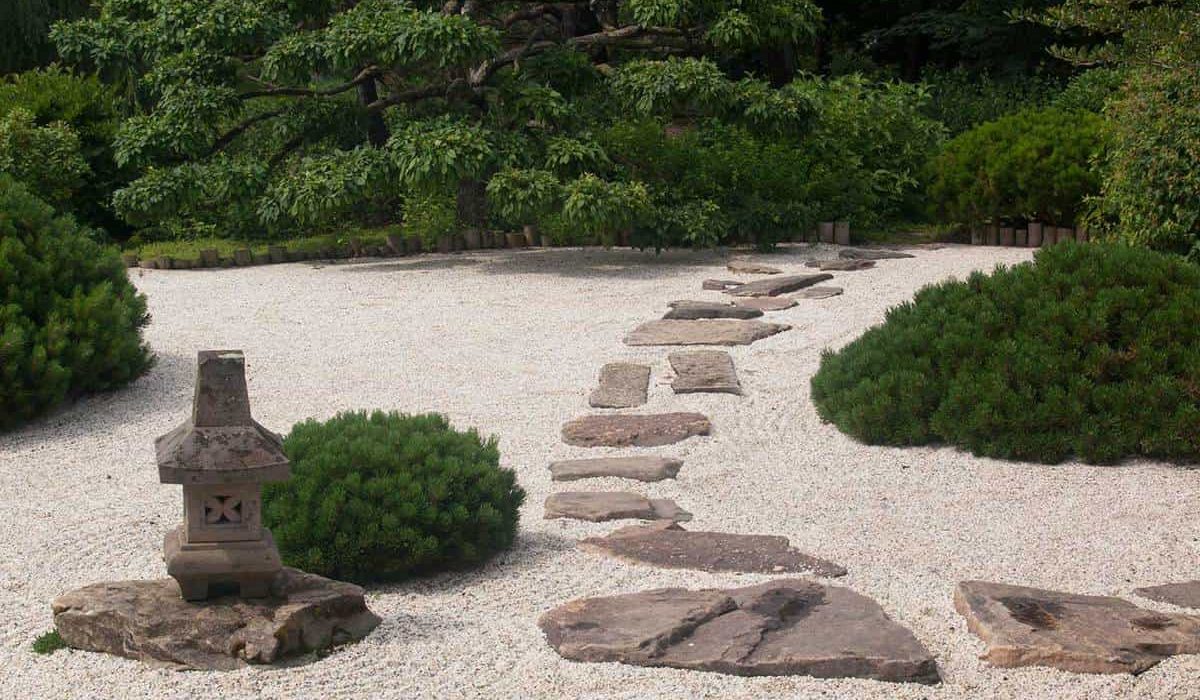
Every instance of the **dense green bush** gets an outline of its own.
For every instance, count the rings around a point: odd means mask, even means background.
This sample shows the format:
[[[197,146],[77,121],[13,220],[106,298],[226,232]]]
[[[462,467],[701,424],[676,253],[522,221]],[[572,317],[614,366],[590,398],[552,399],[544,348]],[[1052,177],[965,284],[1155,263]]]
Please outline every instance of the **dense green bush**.
[[[812,396],[821,416],[852,436],[872,444],[913,445],[948,442],[985,456],[1055,463],[1075,455],[1090,463],[1111,463],[1134,455],[1193,462],[1200,454],[1200,267],[1145,249],[1115,245],[1067,243],[1038,251],[1035,261],[921,289],[913,300],[889,311],[885,321],[838,352],[826,352],[812,383]]]
[[[293,467],[291,480],[268,486],[264,492],[264,517],[287,564],[327,576],[358,582],[395,581],[414,575],[476,565],[513,543],[524,493],[511,470],[500,467],[496,440],[483,440],[475,431],[455,432],[444,417],[434,414],[413,416],[378,411],[342,413],[324,423],[310,420],[295,426],[283,445]]]
[[[1024,111],[983,125],[956,137],[932,163],[928,194],[931,206],[943,221],[972,224],[991,219],[1033,219],[1056,224],[1073,224],[1085,198],[1099,192],[1099,179],[1092,162],[1102,151],[1105,133],[1103,119],[1089,112],[1069,112],[1051,108]]]
[[[924,110],[930,117],[944,124],[951,135],[957,135],[990,121],[1027,109],[1044,107],[1056,98],[1061,88],[1058,78],[1042,75],[1021,75],[1005,77],[994,77],[986,72],[974,72],[959,68],[952,70],[927,70],[922,77],[930,98]]]
[[[148,322],[145,299],[131,286],[116,251],[100,246],[69,216],[57,216],[53,209],[8,176],[0,175],[0,429],[9,429],[73,396],[113,388],[132,380],[148,368],[152,357],[141,340],[141,330]]]

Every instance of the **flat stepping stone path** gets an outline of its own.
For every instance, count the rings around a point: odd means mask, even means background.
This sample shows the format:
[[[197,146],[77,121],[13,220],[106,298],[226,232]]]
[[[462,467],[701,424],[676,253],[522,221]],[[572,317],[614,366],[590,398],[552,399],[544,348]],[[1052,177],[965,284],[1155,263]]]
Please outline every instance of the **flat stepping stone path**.
[[[742,392],[733,361],[727,352],[714,350],[672,352],[668,359],[676,375],[672,383],[672,388],[676,394],[687,393],[724,393],[741,395]]]
[[[857,271],[872,268],[876,265],[873,260],[851,259],[837,259],[839,260],[809,261],[805,263],[807,267],[815,268],[825,271]]]
[[[844,292],[843,288],[828,286],[811,287],[801,290],[795,294],[795,297],[809,299],[824,299],[840,295]]]
[[[875,601],[850,590],[797,579],[785,579],[742,588],[694,590],[671,588],[571,601],[544,614],[538,622],[549,643],[563,658],[586,662],[617,662],[637,666],[678,668],[745,676],[803,675],[824,678],[863,678],[895,682],[939,683],[940,679],[934,658],[909,630],[894,622]]]
[[[589,403],[592,407],[603,408],[624,408],[640,406],[646,403],[651,370],[649,366],[623,362],[605,364],[600,371],[599,386],[590,394]]]
[[[688,320],[718,318],[739,319],[751,319],[763,316],[762,310],[738,306],[730,302],[717,302],[684,300],[671,302],[671,309],[662,317],[665,319]]]
[[[1081,595],[984,581],[966,581],[957,586],[954,599],[956,609],[966,619],[969,630],[985,641],[988,649],[982,658],[999,667],[1047,666],[1082,673],[1142,673],[1171,655],[1200,653],[1200,617],[1180,614],[1166,614],[1143,608],[1117,597]]]
[[[625,519],[689,521],[692,515],[678,507],[674,501],[669,499],[649,499],[633,492],[561,492],[550,495],[545,502],[544,519],[568,518],[596,522]]]
[[[732,346],[737,345],[747,345],[790,329],[789,325],[742,319],[713,319],[679,320],[661,319],[644,323],[626,336],[625,343],[631,346],[708,345]]]
[[[847,574],[844,567],[803,553],[791,547],[785,536],[751,535],[686,530],[672,522],[656,522],[648,525],[622,528],[604,537],[586,538],[579,543],[581,548],[632,562],[677,569],[690,569],[713,572],[769,573],[773,574],[804,572],[823,577],[838,577]]]
[[[757,309],[765,312],[770,311],[774,311],[785,310],[796,306],[798,302],[794,298],[781,296],[774,297],[757,297],[739,298],[734,300],[735,305],[742,307]],[[808,288],[811,289],[821,289],[821,287]],[[801,293],[806,290],[801,290]]]
[[[804,274],[800,275],[791,275],[766,279],[739,285],[726,290],[726,293],[736,297],[771,297],[789,293],[832,279],[833,275],[825,274]]]
[[[727,268],[730,272],[742,274],[754,274],[773,275],[782,273],[781,269],[768,265],[742,260],[733,260],[728,263]]]
[[[646,482],[654,482],[675,478],[683,464],[682,460],[661,457],[646,456],[614,457],[570,460],[554,462],[550,466],[552,481],[571,481],[590,478],[609,477],[625,478]]]
[[[735,287],[742,286],[743,282],[735,280],[710,279],[702,281],[702,289],[713,291],[723,291]]]
[[[839,251],[839,257],[845,259],[881,260],[888,259],[901,259],[914,258],[915,256],[911,254],[893,250],[871,249],[848,248]]]
[[[691,437],[711,434],[712,425],[703,414],[678,412],[661,414],[623,414],[586,416],[567,422],[562,429],[562,438],[566,444],[583,447],[652,447],[676,443]]]
[[[1200,609],[1200,581],[1188,581],[1149,587],[1134,589],[1134,594],[1148,599],[1183,607]]]

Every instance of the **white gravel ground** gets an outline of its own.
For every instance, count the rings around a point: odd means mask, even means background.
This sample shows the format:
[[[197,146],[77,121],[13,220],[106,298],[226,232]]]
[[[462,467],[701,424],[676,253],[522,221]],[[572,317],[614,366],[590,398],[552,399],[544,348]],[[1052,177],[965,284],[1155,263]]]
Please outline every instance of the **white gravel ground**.
[[[0,698],[654,698],[1200,698],[1200,657],[1175,657],[1139,677],[1078,675],[1046,669],[996,670],[977,659],[983,649],[951,607],[952,586],[961,579],[978,578],[1086,593],[1129,595],[1133,587],[1197,577],[1198,474],[1150,462],[1103,468],[1072,464],[1050,467],[978,459],[951,449],[889,449],[861,446],[817,419],[807,388],[822,349],[844,345],[925,284],[1029,257],[1018,249],[950,247],[919,252],[917,259],[881,261],[874,270],[835,274],[846,294],[766,315],[795,329],[733,352],[747,395],[672,395],[665,348],[625,348],[621,337],[640,322],[660,316],[671,299],[722,299],[699,288],[705,277],[729,277],[723,255],[680,252],[656,256],[625,251],[498,251],[357,264],[295,264],[235,270],[133,273],[154,314],[147,338],[160,359],[151,373],[123,391],[82,401],[0,441]],[[51,627],[50,600],[67,589],[99,580],[162,577],[161,539],[182,513],[178,488],[158,484],[151,441],[186,417],[197,349],[242,348],[247,352],[253,408],[259,421],[283,433],[295,422],[358,407],[445,412],[456,425],[499,435],[503,458],[529,493],[518,544],[482,570],[369,590],[369,604],[385,621],[366,641],[306,666],[225,673],[176,673],[98,654],[65,651],[43,658],[29,652],[30,641]],[[696,410],[711,416],[715,435],[652,451],[686,460],[678,480],[634,486],[644,494],[672,498],[696,516],[690,528],[787,535],[802,550],[844,564],[851,574],[836,582],[873,597],[933,651],[946,682],[937,687],[789,677],[755,678],[563,661],[544,641],[535,621],[541,612],[569,599],[665,586],[743,586],[766,578],[663,570],[618,563],[573,549],[577,537],[608,532],[614,525],[542,520],[542,501],[554,488],[546,467],[552,460],[605,453],[562,445],[559,425],[589,411],[586,401],[602,363],[625,359],[652,362],[655,372],[647,411]],[[800,271],[803,259],[836,254],[827,247],[796,247],[768,258],[773,265]],[[570,487],[625,488],[630,484],[597,479]]]

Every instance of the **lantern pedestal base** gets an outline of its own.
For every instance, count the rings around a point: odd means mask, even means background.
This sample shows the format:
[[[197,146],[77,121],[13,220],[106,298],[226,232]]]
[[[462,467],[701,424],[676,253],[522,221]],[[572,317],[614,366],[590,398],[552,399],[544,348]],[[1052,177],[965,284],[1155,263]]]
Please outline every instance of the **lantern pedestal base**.
[[[283,567],[271,533],[266,528],[262,529],[263,539],[250,541],[192,543],[187,541],[184,526],[179,526],[166,535],[164,543],[164,557],[169,575],[177,581],[183,598],[189,601],[205,600],[212,593],[219,594],[223,592],[209,589],[237,585],[239,598],[262,598],[269,594],[272,581]]]

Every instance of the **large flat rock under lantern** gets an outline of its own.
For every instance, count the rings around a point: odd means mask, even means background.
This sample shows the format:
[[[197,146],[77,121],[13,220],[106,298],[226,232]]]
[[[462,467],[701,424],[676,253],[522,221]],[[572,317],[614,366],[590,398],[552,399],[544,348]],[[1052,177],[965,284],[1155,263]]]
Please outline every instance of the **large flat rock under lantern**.
[[[741,395],[742,391],[733,361],[728,352],[716,350],[696,350],[671,352],[668,357],[676,376],[672,383],[672,387],[675,393],[724,393]]]
[[[856,271],[872,268],[876,265],[874,260],[859,259],[837,259],[833,260],[808,261],[805,266],[823,271]]]
[[[648,387],[651,371],[650,366],[624,362],[617,362],[604,365],[601,370],[598,387],[589,395],[589,406],[600,408],[623,408],[640,406],[646,403]]]
[[[958,584],[954,597],[955,607],[966,620],[969,629],[988,645],[982,659],[1001,667],[1045,666],[1081,673],[1142,673],[1172,655],[1200,653],[1200,617],[1180,614],[1166,614],[1143,608],[1116,597],[1081,595],[992,582],[968,581]]]
[[[632,492],[576,491],[551,494],[545,501],[544,519],[574,519],[596,522],[626,519],[653,520],[688,521],[692,518],[691,514],[683,510],[671,499],[650,499]]]
[[[790,329],[789,325],[763,322],[755,320],[729,319],[700,319],[696,320],[658,320],[644,323],[626,336],[625,343],[631,346],[708,345],[732,346],[747,345]]]
[[[831,279],[832,275],[820,273],[813,273],[769,278],[740,285],[726,290],[728,294],[738,297],[765,297],[791,293],[803,288],[812,286]]]
[[[648,524],[621,528],[603,537],[586,538],[579,543],[581,548],[632,562],[670,568],[720,572],[761,573],[772,574],[801,572],[826,577],[838,577],[846,574],[845,567],[805,554],[791,547],[787,538],[782,536],[696,531],[687,530],[670,521],[659,521]]]
[[[732,260],[727,265],[728,270],[736,274],[749,274],[772,275],[782,274],[782,270],[776,267],[744,260]]]
[[[552,481],[571,481],[590,478],[611,477],[631,479],[646,482],[654,482],[675,478],[683,464],[682,460],[653,456],[633,456],[629,457],[607,457],[557,461],[550,465]]]
[[[896,259],[906,259],[916,257],[912,254],[895,250],[879,249],[847,248],[839,251],[839,257],[845,259],[875,260]]]
[[[1152,600],[1182,607],[1200,609],[1200,580],[1188,581],[1134,589],[1134,594]]]
[[[851,590],[798,579],[784,579],[742,588],[697,590],[666,588],[621,595],[574,600],[547,612],[538,621],[549,644],[564,658],[585,662],[615,662],[644,667],[665,667],[746,676],[802,675],[823,678],[861,678],[895,682],[937,683],[940,679],[934,658],[911,632],[891,619],[875,601]]]
[[[233,670],[251,664],[268,664],[362,639],[378,625],[381,619],[366,608],[362,587],[285,567],[273,581],[270,598],[250,599],[227,596],[200,602],[184,602],[175,579],[109,582],[93,584],[63,594],[52,603],[55,627],[69,647],[107,653],[176,668],[206,670]]]
[[[678,412],[659,414],[625,414],[585,416],[566,423],[562,429],[562,438],[566,444],[583,447],[653,447],[676,443],[694,436],[708,435],[711,431],[711,423],[703,414]]]
[[[688,320],[718,318],[741,319],[751,319],[760,317],[764,314],[762,310],[735,305],[730,302],[718,302],[682,300],[671,302],[670,309],[662,318],[670,320]]]

